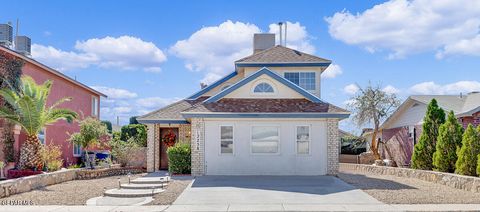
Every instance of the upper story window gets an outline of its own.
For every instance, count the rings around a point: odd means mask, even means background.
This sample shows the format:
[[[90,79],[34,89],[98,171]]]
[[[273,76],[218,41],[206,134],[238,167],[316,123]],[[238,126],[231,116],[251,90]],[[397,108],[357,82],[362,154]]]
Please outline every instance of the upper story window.
[[[292,82],[297,85],[298,85],[306,90],[310,91],[314,91],[316,88],[316,79],[315,72],[285,72],[284,77],[288,80]]]
[[[95,117],[98,117],[98,98],[93,96],[92,99],[92,103],[91,107],[92,111],[91,115]]]
[[[274,89],[273,88],[270,84],[263,82],[259,84],[254,88],[254,93],[274,93]]]

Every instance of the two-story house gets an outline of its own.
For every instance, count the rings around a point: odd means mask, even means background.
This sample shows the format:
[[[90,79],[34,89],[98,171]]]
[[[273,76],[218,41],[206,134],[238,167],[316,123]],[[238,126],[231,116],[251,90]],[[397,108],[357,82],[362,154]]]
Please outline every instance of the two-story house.
[[[350,112],[321,100],[321,74],[330,65],[331,61],[279,45],[275,45],[275,34],[254,34],[254,54],[235,62],[232,73],[187,98],[150,113],[136,119],[148,126],[147,169],[150,172],[168,168],[168,162],[166,154],[166,142],[173,137],[177,140],[190,143],[192,150],[192,175],[336,175],[338,170],[339,140],[338,122],[348,117]]]
[[[78,81],[67,76],[62,73],[47,66],[23,54],[9,48],[0,45],[0,51],[13,57],[16,57],[24,62],[21,74],[30,76],[39,84],[43,83],[47,80],[51,80],[53,83],[50,94],[47,100],[47,106],[51,105],[55,102],[64,97],[72,97],[72,101],[62,103],[59,107],[70,109],[78,113],[81,119],[81,113],[84,116],[100,117],[100,97],[107,97],[103,94]],[[79,131],[79,127],[78,122],[70,124],[65,121],[61,120],[45,127],[38,136],[40,140],[43,144],[52,144],[61,146],[62,150],[62,157],[65,165],[77,163],[82,154],[80,146],[71,144],[68,140],[71,134]],[[16,127],[15,136],[14,150],[18,156],[21,146],[26,139],[26,134],[20,131],[20,127]],[[2,146],[0,141],[0,148],[3,150]],[[4,157],[0,154],[0,160]],[[3,126],[0,123],[0,128]]]

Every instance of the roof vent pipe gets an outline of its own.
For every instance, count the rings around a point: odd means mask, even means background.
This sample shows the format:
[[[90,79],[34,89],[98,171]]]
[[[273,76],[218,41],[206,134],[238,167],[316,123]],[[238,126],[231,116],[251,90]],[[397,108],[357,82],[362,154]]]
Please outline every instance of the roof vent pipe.
[[[279,45],[282,45],[282,40],[283,42],[282,35],[283,31],[282,28],[283,22],[280,22],[278,23],[279,27]]]
[[[285,26],[285,30],[284,43],[285,48],[287,45],[287,22],[286,21],[284,22]]]

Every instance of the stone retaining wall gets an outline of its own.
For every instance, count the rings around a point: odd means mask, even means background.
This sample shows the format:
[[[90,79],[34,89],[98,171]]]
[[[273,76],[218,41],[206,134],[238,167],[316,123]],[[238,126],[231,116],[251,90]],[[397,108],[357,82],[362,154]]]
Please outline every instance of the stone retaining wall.
[[[129,173],[135,174],[144,172],[145,170],[141,168],[131,167],[119,167],[117,168],[95,169],[96,170],[82,169],[66,169],[53,172],[19,178],[2,181],[0,181],[0,198],[7,197],[16,194],[29,191],[43,187],[68,181],[75,180],[81,180],[92,179],[110,176],[121,175],[125,175]]]
[[[340,163],[340,171],[352,171],[356,172],[372,174],[381,175],[393,175],[398,177],[413,178],[425,181],[448,186],[453,188],[460,189],[477,193],[480,193],[480,178],[476,177],[466,176],[449,173],[438,172],[432,171],[418,170],[405,168],[378,166],[359,164],[354,164]]]

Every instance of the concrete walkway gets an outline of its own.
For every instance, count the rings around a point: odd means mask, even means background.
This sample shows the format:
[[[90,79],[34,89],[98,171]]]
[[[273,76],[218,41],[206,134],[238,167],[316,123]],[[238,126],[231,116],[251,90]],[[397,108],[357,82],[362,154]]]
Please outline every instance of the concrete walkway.
[[[480,211],[480,204],[455,204],[405,205],[390,205],[368,204],[336,204],[331,205],[325,204],[270,204],[268,205],[179,205],[139,206],[0,206],[0,211],[5,212],[40,212],[38,211],[53,212],[67,211],[74,212],[86,212],[90,211],[101,212],[114,212],[119,211],[127,212],[131,211],[140,212],[157,212],[161,211],[170,212],[181,211],[202,212],[206,211],[217,212],[250,211]]]

